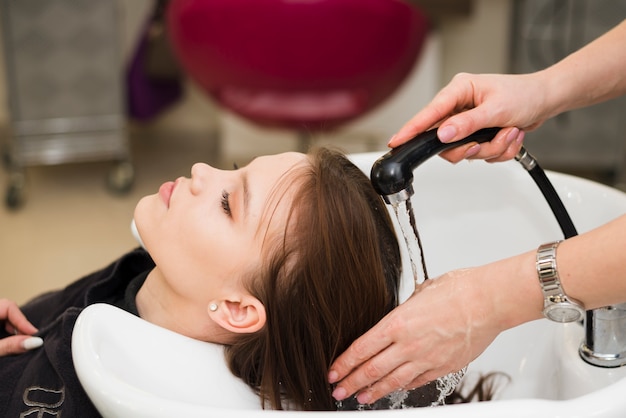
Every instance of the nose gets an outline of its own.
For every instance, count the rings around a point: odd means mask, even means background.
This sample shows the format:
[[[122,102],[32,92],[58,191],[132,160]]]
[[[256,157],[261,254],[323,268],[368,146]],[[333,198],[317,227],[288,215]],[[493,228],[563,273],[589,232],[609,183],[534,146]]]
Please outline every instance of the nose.
[[[206,173],[212,169],[214,168],[205,163],[198,162],[193,164],[191,170],[191,174],[192,178],[198,176],[206,175]]]
[[[219,170],[205,163],[194,163],[191,169],[191,190],[192,194],[197,195],[201,192],[206,185],[208,179],[215,175]]]

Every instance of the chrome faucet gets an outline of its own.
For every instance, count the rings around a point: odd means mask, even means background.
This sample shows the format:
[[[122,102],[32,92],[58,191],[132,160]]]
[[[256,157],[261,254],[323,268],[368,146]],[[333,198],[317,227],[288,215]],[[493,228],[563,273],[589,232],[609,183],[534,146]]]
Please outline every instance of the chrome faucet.
[[[436,129],[425,132],[385,154],[373,164],[370,175],[372,185],[388,204],[396,206],[413,196],[413,171],[420,165],[431,157],[449,149],[473,142],[480,143],[490,141],[501,128],[485,128],[459,141],[444,144],[438,140]],[[626,303],[615,305],[587,311],[584,322],[585,330],[585,338],[579,349],[580,356],[586,362],[594,366],[612,368],[626,365]],[[523,147],[515,158],[529,173],[546,199],[565,237],[569,238],[578,234],[566,209],[551,183],[533,156],[532,157]]]
[[[579,351],[580,356],[588,363],[596,366],[609,368],[620,367],[626,365],[626,303],[619,304],[588,311],[585,320],[585,340],[581,345]]]

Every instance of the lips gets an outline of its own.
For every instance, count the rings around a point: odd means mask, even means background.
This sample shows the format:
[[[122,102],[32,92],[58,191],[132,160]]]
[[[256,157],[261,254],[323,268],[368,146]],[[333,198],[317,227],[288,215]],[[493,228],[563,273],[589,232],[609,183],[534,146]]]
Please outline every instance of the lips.
[[[169,208],[170,204],[170,200],[174,189],[176,185],[176,183],[171,181],[164,183],[160,186],[159,191],[159,195],[167,207]]]

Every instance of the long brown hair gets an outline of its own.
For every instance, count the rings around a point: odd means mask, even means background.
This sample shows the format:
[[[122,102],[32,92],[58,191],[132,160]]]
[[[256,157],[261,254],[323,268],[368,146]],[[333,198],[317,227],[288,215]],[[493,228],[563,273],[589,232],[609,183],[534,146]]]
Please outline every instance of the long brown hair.
[[[367,177],[341,153],[325,148],[318,148],[309,153],[311,163],[290,186],[297,188],[285,233],[271,249],[260,272],[247,281],[250,292],[264,304],[267,317],[266,325],[256,333],[242,336],[226,350],[231,371],[259,392],[264,407],[275,409],[336,410],[327,376],[330,364],[357,338],[374,325],[397,304],[397,294],[401,271],[400,251],[389,214],[382,200],[373,189]]]

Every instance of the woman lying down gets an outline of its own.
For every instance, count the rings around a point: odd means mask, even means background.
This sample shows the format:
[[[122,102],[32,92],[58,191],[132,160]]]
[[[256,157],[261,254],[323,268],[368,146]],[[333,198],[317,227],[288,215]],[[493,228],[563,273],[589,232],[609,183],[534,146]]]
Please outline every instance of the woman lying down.
[[[248,166],[232,171],[222,171],[201,163],[193,165],[190,177],[163,184],[158,193],[142,198],[135,208],[134,219],[146,249],[133,250],[104,269],[84,277],[64,289],[39,296],[20,309],[7,300],[0,300],[1,342],[21,345],[23,352],[0,357],[0,410],[11,416],[27,416],[45,404],[48,413],[85,417],[100,416],[83,390],[74,371],[70,349],[71,333],[78,315],[87,305],[104,302],[114,305],[162,327],[199,340],[227,345],[227,361],[232,372],[257,391],[262,407],[276,409],[337,410],[326,376],[333,360],[396,305],[401,264],[399,248],[388,211],[365,175],[341,154],[321,147],[307,154],[287,153],[256,158]],[[439,398],[432,384],[411,392],[411,406],[429,406]],[[29,335],[43,338],[43,347],[32,348],[38,342]],[[341,409],[356,406],[344,401]],[[24,340],[31,349],[23,350]]]

